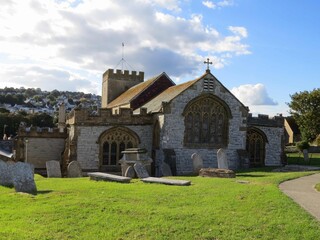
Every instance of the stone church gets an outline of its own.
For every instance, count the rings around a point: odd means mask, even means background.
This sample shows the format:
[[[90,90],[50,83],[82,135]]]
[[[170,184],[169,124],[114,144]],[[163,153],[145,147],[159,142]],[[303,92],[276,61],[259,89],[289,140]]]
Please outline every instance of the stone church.
[[[74,160],[79,161],[84,171],[95,171],[116,172],[120,171],[119,161],[122,156],[122,151],[128,148],[145,148],[153,161],[151,168],[153,175],[160,176],[163,162],[169,165],[174,175],[187,175],[193,172],[192,154],[197,153],[202,157],[204,167],[217,167],[217,150],[221,148],[225,149],[231,170],[235,169],[262,166],[278,166],[282,164],[284,126],[282,116],[270,118],[266,115],[260,115],[254,117],[249,113],[249,109],[242,103],[210,72],[209,67],[203,75],[193,80],[176,85],[165,72],[145,81],[143,72],[115,70],[109,69],[103,74],[102,85],[102,108],[97,112],[92,112],[79,106],[66,116],[66,122],[59,125],[67,128],[63,154],[60,159],[63,166]]]
[[[270,119],[267,115],[259,115],[255,118],[249,113],[249,109],[244,105],[210,72],[209,67],[203,75],[193,80],[176,85],[165,72],[145,81],[143,72],[115,70],[109,69],[103,74],[102,85],[102,106],[98,112],[93,112],[88,109],[79,106],[74,109],[66,116],[65,111],[62,104],[59,113],[59,127],[55,129],[41,129],[37,127],[21,127],[15,141],[14,154],[16,160],[32,163],[36,169],[45,169],[47,160],[59,160],[64,171],[68,163],[75,160],[79,162],[84,171],[120,172],[119,161],[122,157],[122,151],[129,148],[144,148],[153,160],[151,168],[152,175],[161,176],[163,163],[169,165],[174,175],[187,175],[193,172],[192,154],[197,153],[202,157],[204,167],[217,168],[217,150],[223,148],[226,152],[230,168],[234,169],[264,166],[278,166],[282,164],[284,137],[284,119],[281,115]]]

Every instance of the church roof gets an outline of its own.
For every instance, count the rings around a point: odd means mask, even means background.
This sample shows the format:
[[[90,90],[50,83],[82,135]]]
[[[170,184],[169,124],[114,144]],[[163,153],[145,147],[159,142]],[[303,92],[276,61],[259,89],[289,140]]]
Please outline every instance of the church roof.
[[[248,107],[247,107],[237,98],[218,80],[217,80],[215,76],[210,73],[210,71],[206,71],[203,75],[196,79],[174,86],[170,87],[164,91],[156,97],[142,106],[140,107],[143,108],[147,108],[147,112],[152,113],[160,112],[162,108],[162,103],[165,102],[169,102],[173,100],[175,98],[181,93],[197,82],[201,79],[202,79],[208,74],[212,75],[216,81],[220,83],[222,87],[234,97],[243,107],[249,111]]]
[[[111,108],[115,107],[129,104],[146,90],[152,85],[159,80],[159,81],[164,79],[162,78],[166,78],[170,84],[170,86],[175,84],[171,80],[167,75],[167,74],[163,72],[157,76],[154,77],[148,80],[134,86],[129,89],[111,102],[107,105],[107,108]]]
[[[141,108],[147,108],[147,111],[150,112],[160,112],[162,107],[162,103],[165,102],[169,102],[172,100],[185,90],[195,83],[195,82],[199,80],[197,79],[190,81],[177,85],[170,87],[164,91],[156,97],[142,106]]]

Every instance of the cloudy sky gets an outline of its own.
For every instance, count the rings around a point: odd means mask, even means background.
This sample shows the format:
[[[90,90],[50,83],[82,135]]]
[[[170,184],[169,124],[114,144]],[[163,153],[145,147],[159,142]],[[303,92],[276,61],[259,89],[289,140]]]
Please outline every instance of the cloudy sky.
[[[286,103],[290,101],[290,94],[319,87],[320,73],[320,13],[320,1],[314,0],[303,1],[293,0],[178,0],[22,0],[0,0],[0,87],[32,87],[44,90],[54,90],[83,91],[101,95],[101,75],[108,68],[124,68],[129,70],[144,71],[146,78],[165,72],[178,84],[198,77],[203,74],[206,68],[202,61],[209,57],[212,62],[211,72],[245,104],[249,107],[253,114],[263,113],[274,115],[281,113],[288,115]],[[123,55],[126,62],[120,62]]]

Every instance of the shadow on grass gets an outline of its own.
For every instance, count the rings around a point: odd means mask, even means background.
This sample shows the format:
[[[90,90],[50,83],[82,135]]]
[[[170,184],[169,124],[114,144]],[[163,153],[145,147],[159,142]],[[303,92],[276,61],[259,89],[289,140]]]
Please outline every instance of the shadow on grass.
[[[37,194],[47,194],[53,192],[52,190],[40,190],[42,191],[37,191]]]

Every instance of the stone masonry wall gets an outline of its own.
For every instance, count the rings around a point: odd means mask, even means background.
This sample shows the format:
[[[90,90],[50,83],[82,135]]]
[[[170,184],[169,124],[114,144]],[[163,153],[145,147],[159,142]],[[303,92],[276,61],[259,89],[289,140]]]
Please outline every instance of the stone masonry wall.
[[[59,138],[29,138],[27,143],[24,144],[28,146],[24,148],[26,152],[25,158],[25,162],[31,163],[33,164],[35,168],[46,168],[46,162],[48,161],[55,160],[60,162],[61,160],[61,155],[64,149],[65,141],[65,139]]]
[[[279,166],[282,164],[281,161],[281,155],[283,150],[282,147],[282,136],[284,136],[284,129],[279,127],[274,127],[254,126],[259,129],[265,133],[268,141],[268,143],[266,143],[266,148],[265,165],[268,166]]]
[[[175,149],[177,161],[177,175],[189,174],[193,171],[191,155],[196,152],[201,155],[204,161],[204,167],[217,167],[217,160],[216,153],[218,149],[189,149],[184,146],[184,132],[185,128],[184,123],[184,117],[182,114],[187,104],[193,99],[204,93],[208,93],[208,91],[204,91],[203,80],[205,78],[209,78],[213,83],[214,88],[211,93],[217,96],[224,101],[229,107],[231,111],[232,117],[229,121],[229,134],[228,145],[226,151],[229,162],[229,166],[234,169],[240,166],[236,149],[245,149],[246,139],[246,125],[247,109],[218,81],[210,74],[207,74],[204,78],[198,81],[192,86],[183,92],[170,103],[170,112],[165,114],[161,137],[161,149]]]
[[[99,170],[99,145],[97,142],[100,135],[107,130],[114,126],[77,126],[77,159],[84,170]],[[137,147],[146,148],[149,155],[151,154],[152,138],[152,125],[121,125],[122,127],[126,127],[135,132],[139,136],[140,140],[140,145]]]

